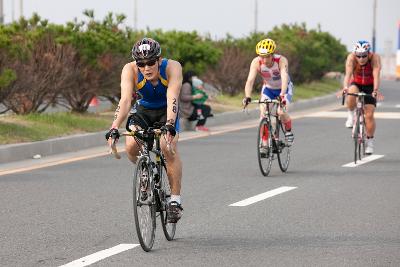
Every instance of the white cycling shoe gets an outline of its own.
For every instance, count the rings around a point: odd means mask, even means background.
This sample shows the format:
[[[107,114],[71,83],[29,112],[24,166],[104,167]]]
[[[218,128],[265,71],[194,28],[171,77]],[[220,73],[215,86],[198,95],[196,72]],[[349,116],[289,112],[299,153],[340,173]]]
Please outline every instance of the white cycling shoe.
[[[365,153],[369,155],[373,154],[374,150],[374,147],[373,140],[371,137],[370,139],[366,139],[366,146]]]
[[[347,128],[351,128],[353,127],[354,115],[352,111],[350,114],[349,112],[347,119],[345,123],[345,127]]]

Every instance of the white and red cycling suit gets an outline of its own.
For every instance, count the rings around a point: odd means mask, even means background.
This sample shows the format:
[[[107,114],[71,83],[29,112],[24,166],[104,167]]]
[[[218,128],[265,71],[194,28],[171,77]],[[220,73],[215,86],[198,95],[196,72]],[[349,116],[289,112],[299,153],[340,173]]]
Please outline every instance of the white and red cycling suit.
[[[281,56],[277,54],[273,54],[273,64],[271,67],[267,67],[262,57],[259,57],[259,66],[258,71],[263,79],[262,95],[261,98],[263,99],[267,98],[268,99],[274,99],[280,95],[282,83],[280,70],[279,66],[279,62],[281,58]],[[288,102],[292,102],[291,101],[293,94],[293,84],[289,78],[287,90],[285,97]]]

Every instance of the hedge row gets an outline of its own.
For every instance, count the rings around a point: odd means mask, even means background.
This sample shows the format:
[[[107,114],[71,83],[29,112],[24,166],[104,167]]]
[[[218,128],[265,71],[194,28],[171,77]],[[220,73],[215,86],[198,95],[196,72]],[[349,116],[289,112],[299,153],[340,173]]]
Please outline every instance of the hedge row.
[[[34,112],[43,112],[48,106],[56,104],[62,105],[75,112],[85,112],[93,96],[103,96],[115,104],[119,98],[120,73],[124,64],[132,60],[130,54],[132,45],[139,39],[145,36],[151,37],[159,41],[162,47],[162,53],[164,57],[176,59],[183,65],[185,71],[194,70],[205,80],[212,83],[223,92],[234,95],[243,90],[250,62],[255,55],[255,46],[258,41],[267,37],[274,39],[278,44],[277,52],[288,57],[291,76],[296,83],[319,79],[326,71],[342,70],[346,52],[345,47],[329,33],[319,30],[307,30],[305,25],[282,25],[267,33],[253,33],[247,37],[235,39],[228,35],[223,40],[213,40],[209,37],[200,35],[196,32],[167,31],[157,30],[134,31],[127,27],[123,27],[125,15],[109,13],[102,21],[95,20],[93,11],[85,10],[86,20],[69,22],[64,25],[52,24],[35,14],[31,18],[5,25],[0,25],[0,102],[5,108],[2,112],[11,110],[19,115]]]

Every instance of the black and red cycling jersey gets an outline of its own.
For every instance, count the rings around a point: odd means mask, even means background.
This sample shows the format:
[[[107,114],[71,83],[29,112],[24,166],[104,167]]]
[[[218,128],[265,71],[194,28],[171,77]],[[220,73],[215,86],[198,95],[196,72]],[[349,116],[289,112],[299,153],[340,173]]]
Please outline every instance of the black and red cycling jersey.
[[[373,70],[372,63],[372,59],[374,55],[373,53],[369,53],[367,63],[363,65],[361,65],[357,62],[355,63],[355,67],[353,73],[353,77],[350,83],[354,83],[362,85],[370,85],[374,83]]]

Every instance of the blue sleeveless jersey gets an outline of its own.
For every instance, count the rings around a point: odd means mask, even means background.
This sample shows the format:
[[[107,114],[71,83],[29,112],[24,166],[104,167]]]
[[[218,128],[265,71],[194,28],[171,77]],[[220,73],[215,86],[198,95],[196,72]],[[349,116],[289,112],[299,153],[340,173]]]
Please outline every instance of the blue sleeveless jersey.
[[[158,109],[167,107],[167,98],[166,94],[168,86],[168,78],[166,74],[166,68],[168,63],[168,59],[163,58],[161,63],[159,71],[159,77],[158,84],[155,86],[152,85],[151,82],[146,80],[143,75],[139,70],[138,73],[138,81],[136,85],[138,95],[140,95],[138,103],[142,106],[149,109]]]

